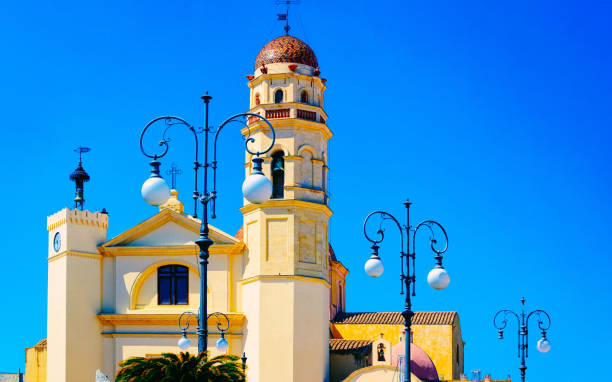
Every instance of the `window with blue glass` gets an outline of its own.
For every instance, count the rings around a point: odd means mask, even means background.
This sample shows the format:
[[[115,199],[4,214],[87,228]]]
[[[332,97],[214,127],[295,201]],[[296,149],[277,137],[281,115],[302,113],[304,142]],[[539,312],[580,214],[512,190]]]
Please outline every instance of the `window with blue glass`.
[[[282,103],[283,101],[283,97],[284,95],[282,90],[281,89],[277,89],[274,94],[274,102],[277,103]]]
[[[189,273],[187,267],[179,265],[166,265],[158,268],[158,305],[184,305],[188,304],[188,295]]]

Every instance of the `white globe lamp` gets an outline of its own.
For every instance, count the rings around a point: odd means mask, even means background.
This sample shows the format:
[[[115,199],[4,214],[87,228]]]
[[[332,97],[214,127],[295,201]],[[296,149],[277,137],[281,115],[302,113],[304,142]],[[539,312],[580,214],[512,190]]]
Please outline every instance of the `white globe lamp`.
[[[170,190],[168,185],[161,176],[159,170],[160,162],[156,161],[150,163],[152,167],[151,175],[144,183],[141,189],[141,194],[144,200],[150,205],[157,206],[164,204],[170,198]]]
[[[549,341],[544,337],[537,342],[537,349],[542,353],[546,353],[550,351],[551,347],[551,345]]]
[[[253,172],[245,180],[242,187],[243,196],[251,203],[258,204],[268,201],[272,195],[273,186],[269,179],[263,174],[261,165],[264,159],[258,157],[253,159]]]
[[[450,282],[450,278],[448,273],[445,269],[440,266],[436,266],[435,268],[430,271],[427,277],[427,280],[429,284],[433,289],[440,290],[444,289],[448,286]]]
[[[141,192],[142,196],[147,203],[154,206],[158,206],[163,204],[169,199],[170,195],[170,190],[167,184],[163,178],[159,177],[151,177],[145,181],[142,187]]]
[[[221,337],[216,343],[216,348],[219,352],[224,353],[226,352],[229,346],[228,342],[224,337],[223,333],[222,332]]]
[[[366,274],[372,277],[377,277],[383,274],[384,268],[383,264],[380,258],[376,255],[372,255],[370,259],[367,260],[364,267]]]
[[[178,346],[180,349],[185,351],[189,349],[191,345],[191,342],[187,337],[185,332],[183,332],[183,334],[181,338],[180,338],[178,342]]]

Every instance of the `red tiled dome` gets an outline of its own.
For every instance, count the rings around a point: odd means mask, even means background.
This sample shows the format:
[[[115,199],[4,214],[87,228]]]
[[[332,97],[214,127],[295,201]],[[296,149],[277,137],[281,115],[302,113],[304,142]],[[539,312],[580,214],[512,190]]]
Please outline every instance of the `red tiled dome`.
[[[307,44],[295,37],[287,35],[283,35],[267,43],[260,51],[255,62],[255,71],[264,64],[279,63],[293,63],[309,65],[314,68],[318,67],[318,63],[314,52]]]

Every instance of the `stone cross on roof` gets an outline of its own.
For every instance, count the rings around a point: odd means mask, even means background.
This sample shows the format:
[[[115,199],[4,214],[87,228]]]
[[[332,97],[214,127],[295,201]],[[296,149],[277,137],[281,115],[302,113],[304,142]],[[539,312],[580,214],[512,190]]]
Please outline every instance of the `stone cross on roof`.
[[[176,164],[173,163],[171,166],[171,169],[167,170],[167,172],[166,173],[172,177],[171,187],[172,189],[176,189],[176,176],[182,174],[183,172],[182,170],[178,168]]]

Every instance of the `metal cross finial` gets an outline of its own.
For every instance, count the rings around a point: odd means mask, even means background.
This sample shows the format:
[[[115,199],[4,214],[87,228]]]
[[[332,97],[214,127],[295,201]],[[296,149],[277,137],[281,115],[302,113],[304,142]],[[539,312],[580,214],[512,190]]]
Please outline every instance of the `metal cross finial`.
[[[181,175],[183,172],[182,170],[178,168],[176,164],[173,163],[171,166],[171,169],[167,170],[166,173],[172,177],[172,189],[176,189],[176,177],[177,175]]]
[[[289,6],[293,4],[295,5],[299,4],[299,0],[277,0],[277,4],[280,5],[287,5],[286,12],[281,14],[277,14],[279,22],[280,21],[286,21],[286,24],[283,29],[285,30],[286,34],[287,35],[288,35],[291,28],[289,25],[288,19],[289,11]]]

